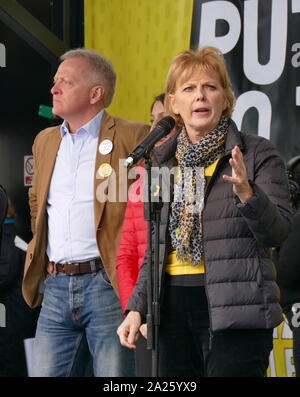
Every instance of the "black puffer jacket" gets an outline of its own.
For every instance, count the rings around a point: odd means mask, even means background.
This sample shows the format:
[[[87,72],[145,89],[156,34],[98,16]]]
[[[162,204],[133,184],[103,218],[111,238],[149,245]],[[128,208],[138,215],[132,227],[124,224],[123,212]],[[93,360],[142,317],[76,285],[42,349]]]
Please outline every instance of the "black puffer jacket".
[[[205,271],[205,283],[210,315],[211,332],[231,328],[240,329],[263,328],[261,329],[276,327],[282,320],[282,312],[279,302],[280,293],[276,281],[276,270],[270,258],[270,248],[282,244],[289,232],[292,211],[289,202],[287,181],[284,164],[276,150],[269,141],[261,137],[240,133],[231,121],[226,141],[225,154],[219,161],[215,171],[206,189],[203,216],[203,240]],[[223,182],[222,174],[232,175],[229,161],[231,151],[237,144],[243,153],[249,179],[255,195],[246,203],[242,204],[234,194],[230,183]],[[146,257],[135,288],[125,311],[134,310],[138,311],[144,316],[146,312],[147,280]],[[164,273],[162,270],[165,263],[169,238],[168,231],[168,223],[170,203],[164,202],[161,212],[160,235],[160,281],[162,286]],[[157,164],[167,170],[173,166],[177,140],[177,134],[155,150]],[[169,172],[164,172],[161,190],[168,184],[167,176]],[[164,288],[160,288],[161,298]]]

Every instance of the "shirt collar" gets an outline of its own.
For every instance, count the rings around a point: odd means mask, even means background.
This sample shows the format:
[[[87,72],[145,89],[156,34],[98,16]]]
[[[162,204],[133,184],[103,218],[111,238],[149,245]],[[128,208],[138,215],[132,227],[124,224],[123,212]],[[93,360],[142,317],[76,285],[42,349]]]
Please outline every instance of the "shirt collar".
[[[81,127],[77,130],[75,134],[87,132],[86,133],[92,134],[96,138],[99,134],[100,126],[102,118],[104,112],[103,108],[101,111],[97,113],[94,117]],[[66,120],[64,120],[60,127],[60,131],[62,139],[69,131],[68,124]]]

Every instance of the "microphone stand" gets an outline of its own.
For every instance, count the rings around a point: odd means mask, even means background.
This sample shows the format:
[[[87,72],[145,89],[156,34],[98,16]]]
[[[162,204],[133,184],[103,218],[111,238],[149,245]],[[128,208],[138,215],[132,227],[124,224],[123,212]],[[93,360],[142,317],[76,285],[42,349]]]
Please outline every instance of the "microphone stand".
[[[160,216],[161,202],[152,202],[151,181],[152,181],[151,174],[152,163],[148,152],[145,156],[145,171],[147,175],[146,199],[144,205],[144,218],[147,222],[147,303],[147,349],[152,351],[152,377],[158,377],[159,347],[159,334],[160,315],[159,292],[159,232]],[[153,264],[152,237],[152,225],[154,222],[154,262]]]

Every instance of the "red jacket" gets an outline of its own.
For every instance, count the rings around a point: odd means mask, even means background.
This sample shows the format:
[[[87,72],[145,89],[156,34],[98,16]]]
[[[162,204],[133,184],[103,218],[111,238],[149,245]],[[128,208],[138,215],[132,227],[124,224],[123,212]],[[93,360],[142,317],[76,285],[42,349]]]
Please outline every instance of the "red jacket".
[[[141,198],[142,192],[142,187],[144,180],[144,169],[142,165],[139,169],[140,177],[131,187],[127,204],[125,214],[117,257],[116,269],[117,275],[118,288],[122,310],[124,311],[135,285],[141,265],[142,265],[147,245],[147,223],[144,219],[144,206]],[[136,203],[137,196],[139,195],[140,199]]]

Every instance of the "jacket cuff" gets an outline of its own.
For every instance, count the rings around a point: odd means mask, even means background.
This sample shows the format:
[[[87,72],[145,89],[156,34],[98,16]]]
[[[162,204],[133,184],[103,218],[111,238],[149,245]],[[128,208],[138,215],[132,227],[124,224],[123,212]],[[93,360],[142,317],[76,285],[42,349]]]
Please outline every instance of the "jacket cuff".
[[[131,311],[135,311],[140,313],[141,318],[141,322],[142,324],[146,322],[146,316],[138,310],[134,308],[126,307],[126,308],[123,314],[124,314],[125,318],[129,313]]]
[[[248,182],[251,186],[253,191],[253,195],[247,200],[243,203],[241,202],[237,196],[236,195],[234,199],[236,205],[246,218],[255,219],[263,214],[265,206],[266,200],[266,196],[264,192],[256,185],[251,181]]]

